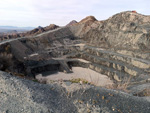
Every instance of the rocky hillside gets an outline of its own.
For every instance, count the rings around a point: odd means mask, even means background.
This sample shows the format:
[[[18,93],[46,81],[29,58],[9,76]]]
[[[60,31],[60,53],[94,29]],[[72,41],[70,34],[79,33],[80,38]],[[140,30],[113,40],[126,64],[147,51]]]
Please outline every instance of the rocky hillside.
[[[98,21],[97,20],[94,16],[89,16],[83,19],[79,22],[73,26],[70,26],[70,28],[74,35],[78,37],[83,38],[84,35],[91,29],[95,28],[100,24],[98,23],[102,23]]]
[[[149,49],[150,25],[150,17],[140,14],[132,12],[123,12],[118,14],[117,14],[104,21],[99,25],[97,29],[92,29],[83,37],[91,44],[96,45],[99,47],[106,47],[123,50],[128,50],[137,51],[135,50],[141,51],[145,51],[145,52],[149,51],[150,47]]]
[[[149,34],[148,36],[149,30],[149,16],[145,16],[134,12],[126,11],[128,12],[123,12],[115,15],[104,21],[99,21],[92,16],[89,16],[72,26],[67,26],[57,29],[57,26],[53,25],[44,28],[40,27],[30,32],[31,34],[25,38],[15,39],[9,41],[3,42],[5,44],[1,44],[1,54],[11,54],[12,58],[11,62],[21,62],[18,64],[24,65],[21,70],[15,69],[19,66],[9,66],[4,70],[4,65],[0,68],[5,71],[7,68],[12,71],[13,70],[21,72],[28,75],[35,72],[35,70],[38,70],[37,62],[41,67],[49,65],[54,65],[53,64],[51,60],[59,62],[56,58],[60,58],[67,59],[67,63],[74,65],[71,61],[75,59],[73,58],[82,59],[92,62],[84,66],[89,68],[98,72],[103,73],[107,75],[113,79],[118,81],[122,81],[123,79],[132,75],[134,82],[136,79],[143,80],[147,80],[148,78],[150,64],[149,57]],[[38,35],[30,37],[31,35],[41,33]],[[144,74],[145,78],[139,76]],[[55,63],[55,65],[60,65],[60,63]],[[26,70],[30,70],[30,74],[28,71]]]

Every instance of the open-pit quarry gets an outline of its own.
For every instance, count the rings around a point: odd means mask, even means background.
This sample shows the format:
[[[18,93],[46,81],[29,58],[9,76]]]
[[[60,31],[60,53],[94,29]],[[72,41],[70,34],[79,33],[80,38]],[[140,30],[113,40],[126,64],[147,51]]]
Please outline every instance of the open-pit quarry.
[[[129,11],[127,11],[115,15],[104,21],[97,21],[94,17],[90,16],[75,24],[57,28],[56,29],[47,31],[34,36],[28,36],[0,41],[0,66],[1,72],[0,83],[5,85],[0,86],[1,93],[0,97],[7,97],[9,94],[9,98],[1,98],[0,106],[2,105],[2,109],[0,108],[0,111],[6,111],[15,113],[16,112],[21,113],[26,112],[33,113],[37,112],[38,113],[77,113],[75,112],[84,113],[112,113],[125,113],[129,112],[134,113],[149,113],[150,109],[150,53],[150,16],[147,16]],[[6,103],[9,107],[3,107]],[[14,100],[16,105],[11,104]],[[21,100],[17,100],[17,98],[22,98]],[[15,105],[18,106],[14,108]]]

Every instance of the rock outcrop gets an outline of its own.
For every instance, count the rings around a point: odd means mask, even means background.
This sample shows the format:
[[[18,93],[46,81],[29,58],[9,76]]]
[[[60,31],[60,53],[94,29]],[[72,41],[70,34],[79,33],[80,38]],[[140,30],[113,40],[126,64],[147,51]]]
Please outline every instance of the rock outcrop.
[[[60,27],[54,24],[50,24],[49,26],[45,27],[44,28],[45,31],[53,30]]]
[[[93,16],[89,16],[83,19],[79,22],[73,26],[68,27],[70,28],[70,29],[76,37],[84,38],[82,37],[91,29],[96,28],[99,24],[101,22],[97,21],[97,19]]]
[[[83,24],[84,23],[89,25],[93,23],[94,21],[98,21],[97,20],[94,16],[89,16],[85,18],[80,21],[79,24]]]

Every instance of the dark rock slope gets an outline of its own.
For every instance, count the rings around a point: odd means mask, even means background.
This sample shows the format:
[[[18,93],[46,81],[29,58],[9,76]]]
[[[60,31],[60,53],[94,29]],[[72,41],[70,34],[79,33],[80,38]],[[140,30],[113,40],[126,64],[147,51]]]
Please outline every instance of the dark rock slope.
[[[69,113],[90,113],[88,112],[97,113],[107,113],[105,112],[112,113],[130,113],[128,112],[135,113],[139,113],[140,112],[145,113],[149,113],[150,107],[150,102],[147,101],[139,97],[135,97],[131,95],[117,91],[109,90],[102,88],[87,86],[84,88],[82,87],[78,90],[72,92],[68,91],[63,87],[59,85],[55,84],[48,85],[44,84],[40,84],[35,82],[23,79],[17,78],[13,76],[3,72],[0,72],[0,106],[1,104],[0,112],[14,113],[18,112],[19,113]],[[76,86],[78,87],[78,85],[74,84]]]

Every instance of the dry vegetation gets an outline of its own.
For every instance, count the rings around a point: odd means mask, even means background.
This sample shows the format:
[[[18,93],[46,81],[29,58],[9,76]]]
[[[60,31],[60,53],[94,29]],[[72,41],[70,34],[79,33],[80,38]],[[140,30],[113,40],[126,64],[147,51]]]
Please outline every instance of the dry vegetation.
[[[90,82],[84,79],[78,78],[76,79],[71,79],[70,82],[74,83],[87,84],[92,84]]]
[[[150,96],[150,89],[144,89],[144,90],[133,95],[136,96],[142,97],[146,96]]]
[[[127,89],[129,86],[131,82],[132,76],[127,77],[129,78],[125,78],[120,82],[114,83],[116,84],[106,86],[106,88],[111,89],[120,90],[125,92],[129,92],[129,90]]]

